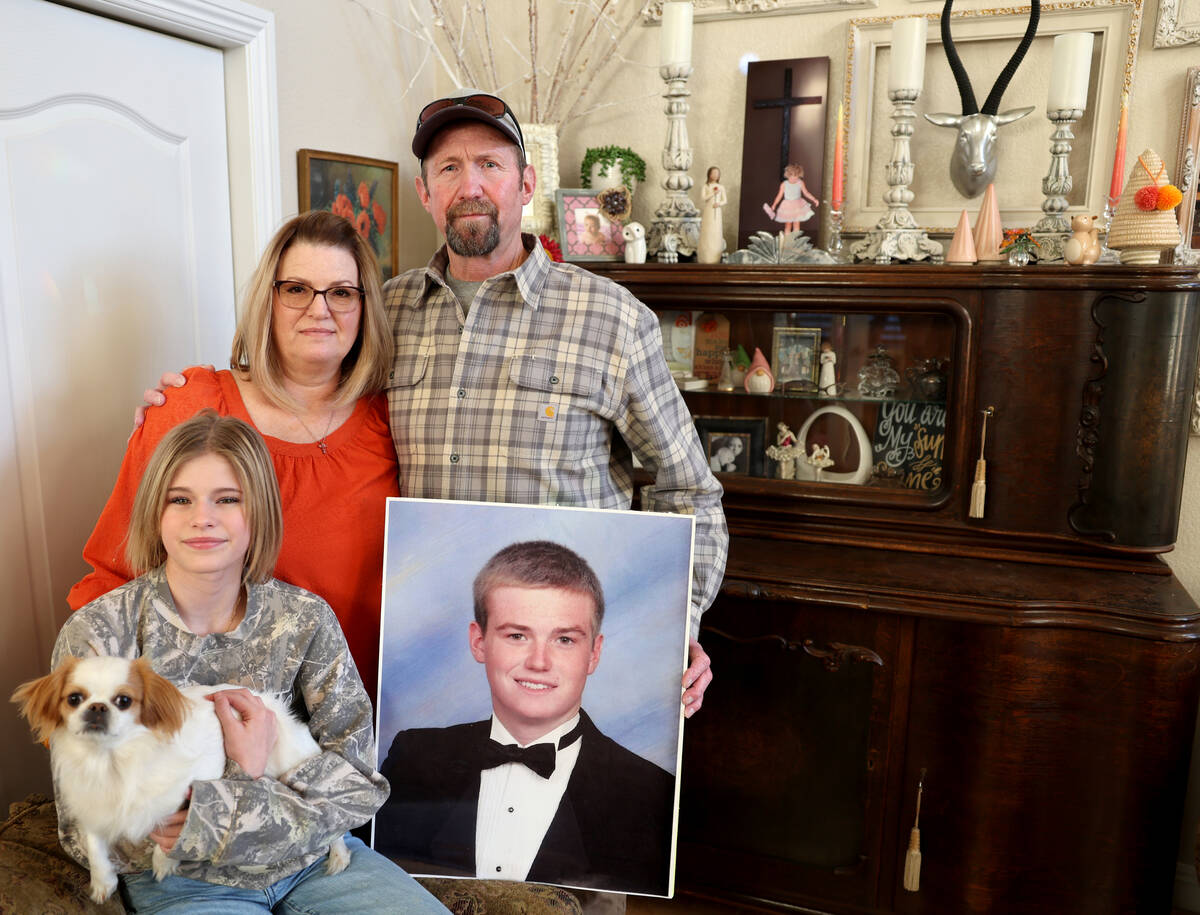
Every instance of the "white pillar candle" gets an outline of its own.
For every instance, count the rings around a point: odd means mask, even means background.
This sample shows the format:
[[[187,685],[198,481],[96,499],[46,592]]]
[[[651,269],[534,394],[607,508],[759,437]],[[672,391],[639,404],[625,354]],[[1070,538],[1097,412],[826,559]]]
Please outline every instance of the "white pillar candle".
[[[660,65],[691,65],[692,26],[693,22],[693,5],[691,1],[679,2],[670,0],[663,4],[662,24],[660,40]]]
[[[1072,32],[1054,36],[1047,104],[1047,111],[1066,109],[1077,109],[1082,110],[1086,109],[1092,59],[1093,32]]]
[[[919,92],[923,87],[923,77],[925,60],[928,20],[923,17],[910,17],[893,21],[888,84],[889,91],[906,90],[915,90]]]

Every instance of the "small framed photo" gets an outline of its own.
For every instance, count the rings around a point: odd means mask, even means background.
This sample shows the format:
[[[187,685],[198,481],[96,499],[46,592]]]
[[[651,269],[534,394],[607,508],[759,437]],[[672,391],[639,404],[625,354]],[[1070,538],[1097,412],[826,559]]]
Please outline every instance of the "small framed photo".
[[[821,332],[820,328],[774,327],[771,365],[777,386],[781,387],[789,382],[811,382],[814,392],[818,381]]]
[[[764,476],[764,455],[767,421],[764,417],[749,418],[745,417],[697,416],[694,419],[703,448],[713,472],[756,476]]]
[[[559,238],[564,260],[580,262],[595,261],[617,261],[623,258],[624,241],[621,224],[605,216],[594,192],[588,189],[560,189],[556,192]]]
[[[301,148],[297,153],[298,199],[300,212],[312,209],[327,210],[346,217],[354,224],[359,233],[372,247],[381,267],[382,280],[386,281],[397,273],[399,260],[399,237],[395,226],[398,209],[398,163],[390,161]]]

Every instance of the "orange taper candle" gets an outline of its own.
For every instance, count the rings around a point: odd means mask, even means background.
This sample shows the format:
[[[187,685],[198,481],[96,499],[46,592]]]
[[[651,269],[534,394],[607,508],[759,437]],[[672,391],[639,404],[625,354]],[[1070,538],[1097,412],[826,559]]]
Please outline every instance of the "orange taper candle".
[[[1109,197],[1115,199],[1120,197],[1123,188],[1125,155],[1127,129],[1128,101],[1127,96],[1123,96],[1111,182],[1110,187]]]
[[[843,138],[844,128],[843,103],[839,102],[836,128],[831,195],[831,207],[835,210],[841,210],[843,199],[843,160],[844,142]]]

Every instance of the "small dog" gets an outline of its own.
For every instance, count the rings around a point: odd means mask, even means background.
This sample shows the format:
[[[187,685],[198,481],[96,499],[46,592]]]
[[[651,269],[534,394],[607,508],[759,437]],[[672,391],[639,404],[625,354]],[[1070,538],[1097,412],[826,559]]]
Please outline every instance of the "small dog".
[[[144,658],[97,657],[84,659],[68,657],[51,674],[21,685],[12,696],[31,726],[37,741],[48,741],[60,806],[79,826],[90,868],[92,899],[99,904],[108,898],[117,887],[117,875],[109,856],[109,847],[121,839],[139,841],[147,837],[155,825],[182,806],[193,781],[221,778],[226,762],[222,730],[213,705],[205,696],[233,685],[191,686],[181,690],[155,672]],[[321,751],[308,729],[274,696],[257,694],[278,719],[277,737],[264,774],[275,777]],[[326,872],[336,874],[347,866],[351,857],[340,835],[331,844]],[[174,872],[178,864],[154,844],[153,869],[158,881]]]

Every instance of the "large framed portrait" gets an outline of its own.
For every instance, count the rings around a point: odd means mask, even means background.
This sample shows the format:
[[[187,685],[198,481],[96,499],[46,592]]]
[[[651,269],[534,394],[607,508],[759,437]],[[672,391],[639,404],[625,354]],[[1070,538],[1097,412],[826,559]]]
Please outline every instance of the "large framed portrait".
[[[594,191],[587,189],[558,189],[557,194],[557,209],[560,243],[564,260],[581,262],[594,261],[616,261],[622,259],[624,250],[623,226],[605,215]]]
[[[750,418],[700,415],[693,418],[711,470],[715,472],[753,476],[764,476],[764,455],[767,420],[761,417]]]
[[[782,390],[788,382],[801,382],[804,388],[808,383],[815,392],[819,374],[819,352],[821,337],[821,328],[775,327],[773,333],[771,366],[777,386]]]
[[[675,514],[415,499],[390,499],[387,508],[377,732],[382,771],[392,792],[373,822],[373,846],[414,874],[513,879],[644,895],[671,896],[682,730],[681,685],[688,647],[693,518]]]
[[[398,163],[390,161],[301,148],[297,154],[299,208],[301,212],[311,209],[328,210],[346,217],[354,224],[360,235],[370,243],[380,264],[382,278],[385,282],[397,273],[399,258],[399,237],[394,226],[398,209]]]

